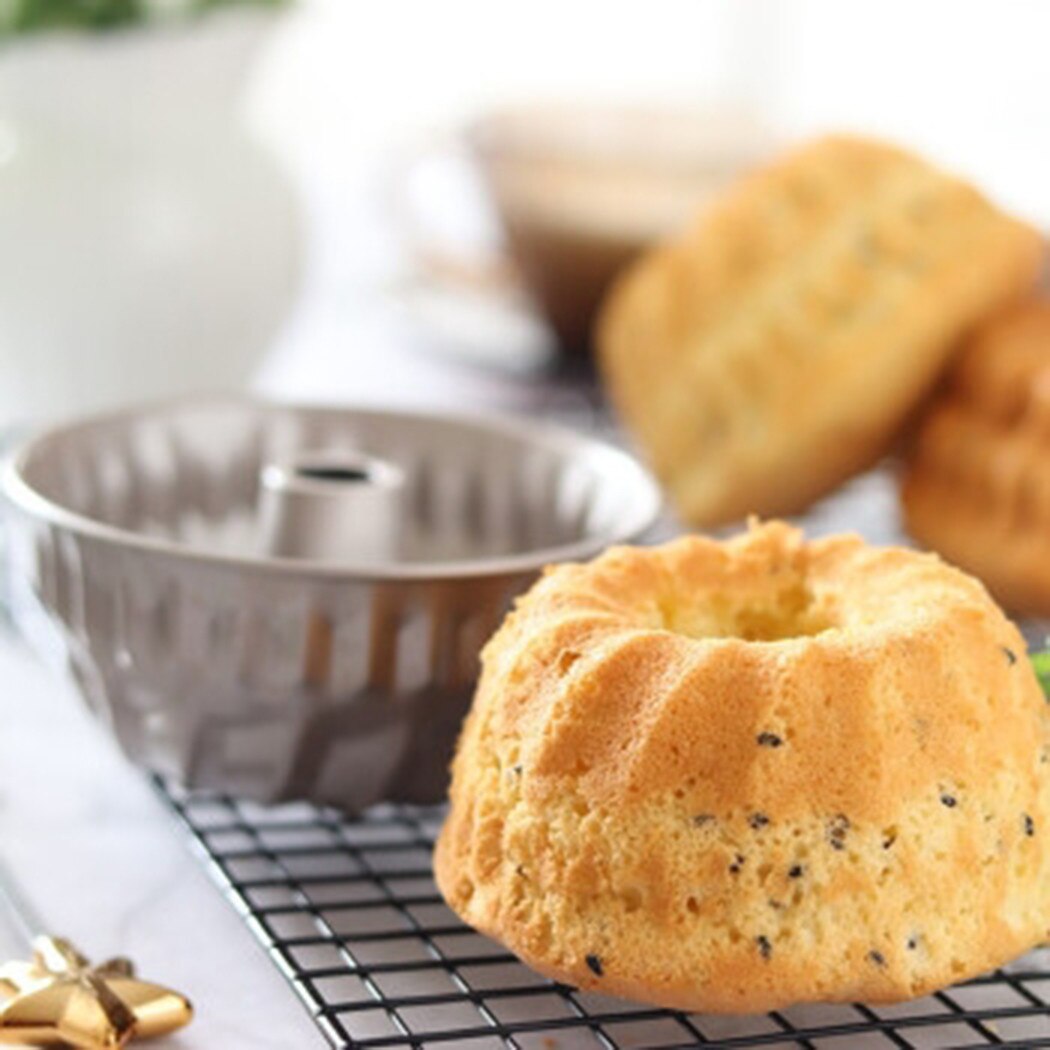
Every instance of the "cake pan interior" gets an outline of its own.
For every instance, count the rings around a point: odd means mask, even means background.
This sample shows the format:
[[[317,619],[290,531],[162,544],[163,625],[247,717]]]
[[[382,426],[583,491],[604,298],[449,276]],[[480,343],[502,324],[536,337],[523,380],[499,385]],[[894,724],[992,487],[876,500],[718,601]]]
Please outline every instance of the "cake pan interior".
[[[31,443],[16,466],[20,484],[36,499],[39,511],[68,525],[103,536],[237,559],[265,559],[258,519],[260,475],[265,466],[308,452],[330,459],[341,450],[379,458],[398,467],[405,477],[402,546],[398,561],[401,571],[452,573],[468,561],[476,572],[488,560],[562,558],[591,553],[603,544],[631,534],[656,514],[658,496],[641,469],[624,453],[557,429],[501,420],[380,411],[285,407],[232,400],[182,402],[68,426]],[[375,566],[346,564],[344,570],[374,571]]]

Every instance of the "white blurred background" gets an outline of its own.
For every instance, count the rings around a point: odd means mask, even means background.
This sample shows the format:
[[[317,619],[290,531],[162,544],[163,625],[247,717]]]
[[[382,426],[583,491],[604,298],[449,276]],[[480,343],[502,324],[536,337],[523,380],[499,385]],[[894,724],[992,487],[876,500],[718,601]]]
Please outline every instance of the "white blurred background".
[[[303,0],[273,44],[259,70],[251,101],[253,118],[295,163],[303,177],[337,181],[368,170],[378,156],[491,107],[534,97],[664,102],[747,101],[792,136],[832,128],[858,129],[893,136],[982,179],[1005,202],[1050,222],[1050,62],[1050,8],[1040,0],[865,0],[846,4],[832,0],[657,0],[611,4],[597,0],[541,0],[519,5],[495,5],[479,0],[445,0],[437,5],[400,0],[362,7],[337,0]]]
[[[504,255],[498,223],[461,134],[473,120],[508,106],[543,103],[686,109],[742,120],[765,149],[829,128],[896,138],[975,180],[997,200],[1043,226],[1050,225],[1050,5],[1031,0],[837,2],[828,0],[654,0],[643,3],[539,0],[516,6],[472,0],[354,4],[341,0],[300,0],[274,12],[235,5],[181,26],[138,26],[101,33],[15,35],[0,45],[0,423],[51,417],[169,391],[244,385],[293,399],[519,405],[523,376],[558,359],[551,333],[518,293],[480,281],[465,289],[437,286],[419,258],[436,255],[477,275],[498,270]]]

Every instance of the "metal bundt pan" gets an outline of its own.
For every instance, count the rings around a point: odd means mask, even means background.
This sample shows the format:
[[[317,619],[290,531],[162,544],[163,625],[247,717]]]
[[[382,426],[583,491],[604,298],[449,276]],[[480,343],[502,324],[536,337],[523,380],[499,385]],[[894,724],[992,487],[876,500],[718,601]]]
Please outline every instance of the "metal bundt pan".
[[[26,442],[5,466],[14,610],[27,633],[68,667],[87,701],[135,762],[187,784],[265,800],[300,798],[358,809],[380,799],[427,801],[443,797],[450,749],[469,701],[481,647],[515,597],[548,562],[587,557],[646,530],[659,511],[659,490],[634,459],[609,446],[548,425],[395,412],[284,407],[236,399],[178,401],[60,427]]]

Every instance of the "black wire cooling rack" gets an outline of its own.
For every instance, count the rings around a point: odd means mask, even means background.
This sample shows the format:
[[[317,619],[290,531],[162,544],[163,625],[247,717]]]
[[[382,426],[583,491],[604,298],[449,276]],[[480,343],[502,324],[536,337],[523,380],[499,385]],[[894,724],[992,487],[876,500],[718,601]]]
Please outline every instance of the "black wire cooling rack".
[[[871,1048],[1050,1047],[1050,949],[1035,952],[998,972],[914,1002],[892,1006],[804,1006],[748,1018],[689,1015],[616,1000],[541,978],[496,944],[462,924],[443,902],[433,880],[429,856],[444,810],[384,804],[355,819],[331,810],[299,803],[268,808],[215,795],[189,794],[158,780],[158,786],[203,853],[215,877],[294,988],[334,1048],[462,1047],[471,1050],[509,1047],[521,1050],[642,1050],[710,1046],[730,1048]]]

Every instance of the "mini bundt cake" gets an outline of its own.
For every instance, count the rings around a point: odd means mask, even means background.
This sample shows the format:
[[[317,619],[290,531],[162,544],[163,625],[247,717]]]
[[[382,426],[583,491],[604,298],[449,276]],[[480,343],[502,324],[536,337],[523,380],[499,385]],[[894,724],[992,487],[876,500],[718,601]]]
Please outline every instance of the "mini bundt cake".
[[[435,874],[446,901],[467,922],[504,943],[539,972],[577,986],[691,1011],[759,1011],[808,1000],[897,1001],[993,968],[1044,938],[1050,926],[1050,819],[1048,711],[1019,635],[976,581],[927,553],[870,547],[853,535],[808,542],[783,523],[770,523],[724,543],[691,536],[654,549],[615,548],[589,564],[555,567],[524,597],[483,652],[483,675],[454,760],[450,811],[436,847]]]
[[[794,513],[884,452],[917,401],[926,393],[965,330],[1034,284],[1042,249],[1037,232],[999,212],[973,188],[897,148],[860,139],[836,137],[814,142],[741,183],[679,238],[646,254],[614,287],[600,315],[597,338],[600,362],[613,402],[687,522],[709,526],[752,514]]]
[[[902,484],[906,526],[916,538],[982,579],[999,601],[1018,612],[1050,616],[1050,302],[1034,300],[1010,310],[981,327],[968,342],[942,390],[920,422]]]

